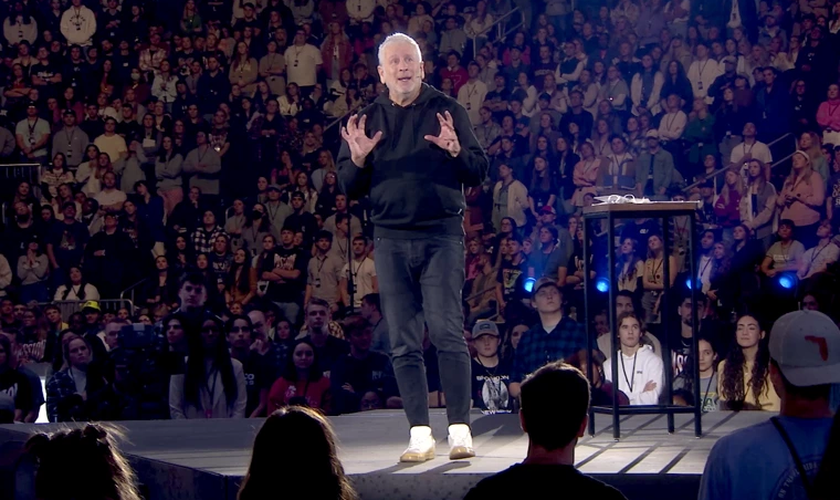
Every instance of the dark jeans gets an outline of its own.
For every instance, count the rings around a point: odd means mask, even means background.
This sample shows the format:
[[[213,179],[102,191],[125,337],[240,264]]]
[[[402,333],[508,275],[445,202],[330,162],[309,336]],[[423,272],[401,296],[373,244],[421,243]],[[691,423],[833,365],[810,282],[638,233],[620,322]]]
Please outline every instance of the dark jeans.
[[[392,361],[399,389],[410,426],[429,426],[428,389],[423,354],[424,322],[428,327],[430,339],[437,351],[442,389],[446,396],[447,414],[450,424],[469,423],[471,366],[469,354],[463,334],[462,288],[465,280],[464,245],[462,237],[440,235],[419,239],[401,239],[375,238],[375,262],[382,308],[389,330]]]

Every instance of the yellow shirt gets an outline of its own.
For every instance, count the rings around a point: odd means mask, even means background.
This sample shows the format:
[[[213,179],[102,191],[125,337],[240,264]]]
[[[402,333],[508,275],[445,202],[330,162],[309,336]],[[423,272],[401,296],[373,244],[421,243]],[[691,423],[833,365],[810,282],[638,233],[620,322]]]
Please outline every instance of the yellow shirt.
[[[764,389],[759,396],[758,401],[760,410],[778,412],[780,409],[780,399],[775,390],[769,377],[769,369],[765,375],[765,382]],[[755,406],[756,398],[750,383],[754,363],[746,362],[743,372],[744,395],[745,394],[744,402],[748,405]],[[725,407],[724,403],[726,400],[723,391],[724,372],[726,364],[726,360],[719,362],[718,371],[718,392],[722,406]]]

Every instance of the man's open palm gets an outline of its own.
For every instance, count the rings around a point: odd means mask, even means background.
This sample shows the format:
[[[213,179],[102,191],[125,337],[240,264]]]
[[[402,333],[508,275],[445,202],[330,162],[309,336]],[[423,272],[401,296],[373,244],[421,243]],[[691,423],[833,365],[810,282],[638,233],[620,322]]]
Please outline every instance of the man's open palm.
[[[342,138],[348,143],[353,163],[360,167],[364,165],[366,158],[382,138],[382,132],[378,131],[370,138],[366,136],[365,131],[366,115],[360,118],[355,114],[348,119],[346,126],[341,129]]]

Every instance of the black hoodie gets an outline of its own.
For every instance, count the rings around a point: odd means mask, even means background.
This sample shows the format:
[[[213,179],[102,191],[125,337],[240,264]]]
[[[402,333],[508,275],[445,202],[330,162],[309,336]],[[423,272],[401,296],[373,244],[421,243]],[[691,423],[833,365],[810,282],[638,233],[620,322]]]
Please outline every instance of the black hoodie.
[[[423,238],[433,234],[464,235],[462,224],[465,207],[464,186],[478,186],[484,181],[488,172],[489,161],[473,132],[471,123],[465,110],[456,100],[423,83],[420,94],[413,103],[405,107],[396,106],[387,95],[382,95],[358,114],[367,117],[365,134],[370,137],[380,130],[384,133],[379,143],[367,157],[363,168],[359,168],[352,162],[348,145],[344,140],[338,156],[339,180],[350,199],[357,199],[369,194],[372,206],[371,219],[375,227],[375,236],[406,239]],[[424,138],[425,134],[436,136],[440,133],[440,125],[435,113],[443,113],[448,110],[453,117],[455,130],[461,144],[461,151],[457,157],[452,157],[445,151]]]

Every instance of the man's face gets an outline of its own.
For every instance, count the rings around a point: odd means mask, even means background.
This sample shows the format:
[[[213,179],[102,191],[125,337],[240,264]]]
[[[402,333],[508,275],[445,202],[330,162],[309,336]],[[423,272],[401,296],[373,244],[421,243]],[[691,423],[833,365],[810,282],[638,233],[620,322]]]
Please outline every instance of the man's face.
[[[214,214],[210,211],[206,211],[203,216],[203,223],[207,226],[211,226],[215,224],[215,218]]]
[[[684,300],[679,309],[679,313],[683,324],[691,326],[692,321],[692,311],[693,311],[691,299]],[[698,301],[698,303],[695,307],[697,310],[697,316],[699,322],[702,318],[702,312],[701,305]]]
[[[364,240],[358,239],[360,240],[354,240],[352,244],[352,249],[355,257],[360,258],[365,254],[366,250],[366,245]]]
[[[712,248],[714,244],[714,235],[710,232],[705,232],[701,240],[701,246],[704,250],[708,250]]]
[[[282,230],[281,233],[281,241],[282,245],[287,246],[288,246],[292,245],[294,238],[294,232],[290,230]]]
[[[111,119],[110,119],[105,122],[104,130],[108,133],[114,133],[116,124],[115,120]]]
[[[599,336],[609,333],[609,323],[606,314],[599,314],[595,316],[594,325],[596,332]]]
[[[776,76],[775,72],[772,70],[768,69],[763,72],[764,74],[764,80],[766,85],[771,87],[775,80]]]
[[[411,95],[418,90],[425,76],[422,59],[416,47],[407,42],[396,42],[386,46],[383,56],[383,60],[378,68],[381,82],[386,85],[391,92],[403,96]]]
[[[105,328],[105,342],[111,350],[112,350],[118,347],[118,339],[120,330],[122,326],[121,324],[113,323],[108,323]]]
[[[179,292],[179,297],[182,307],[187,308],[199,308],[204,306],[207,298],[207,293],[205,287],[201,284],[194,284],[189,282],[185,282]]]
[[[335,199],[335,201],[336,209],[340,212],[344,212],[347,208],[347,200],[345,196],[343,195],[337,195]]]
[[[329,239],[325,238],[320,238],[316,243],[317,246],[319,250],[325,253],[328,252],[331,246],[331,242]]]
[[[372,343],[372,330],[369,328],[365,328],[354,332],[348,339],[352,347],[363,352],[369,351]]]
[[[622,296],[617,296],[616,299],[616,317],[620,316],[621,314],[634,312],[634,306],[632,301],[630,297]]]
[[[267,336],[266,331],[266,320],[265,316],[260,310],[255,310],[248,313],[248,317],[249,317],[252,323],[252,335],[255,340],[265,340]]]
[[[17,320],[21,322],[26,311],[26,306],[25,306],[21,304],[17,304],[19,305],[15,305],[13,310],[16,321]]]
[[[14,313],[14,303],[8,300],[4,300],[0,306],[0,313],[5,316],[8,316]]]
[[[116,181],[115,175],[109,172],[108,171],[103,178],[103,184],[104,184],[106,188],[111,189],[115,187]]]
[[[293,209],[297,211],[298,210],[299,210],[303,207],[304,201],[303,197],[297,196],[293,196],[291,200]]]
[[[559,311],[562,305],[562,293],[554,286],[543,286],[535,295],[533,301],[538,312],[547,314]]]
[[[802,301],[802,310],[816,311],[820,310],[819,309],[819,305],[815,297],[809,294],[804,297]]]
[[[227,336],[227,339],[229,343],[234,349],[245,350],[250,348],[252,329],[245,320],[239,319],[233,322],[233,324]]]
[[[322,306],[314,305],[310,305],[306,314],[306,323],[310,332],[316,335],[322,334],[321,333],[328,321],[328,309]]]

